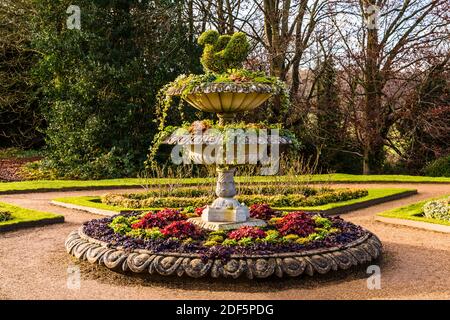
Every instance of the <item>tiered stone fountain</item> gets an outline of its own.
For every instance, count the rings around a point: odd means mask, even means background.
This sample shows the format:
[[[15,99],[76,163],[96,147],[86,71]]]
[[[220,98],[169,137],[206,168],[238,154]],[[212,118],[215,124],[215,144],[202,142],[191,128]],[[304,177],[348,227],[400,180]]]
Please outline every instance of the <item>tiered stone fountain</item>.
[[[121,241],[116,241],[116,234],[111,236],[111,230],[107,224],[112,220],[103,219],[90,221],[68,235],[65,245],[67,252],[78,259],[105,266],[110,269],[126,272],[186,276],[198,278],[207,276],[233,278],[237,278],[243,275],[249,278],[265,278],[275,275],[279,277],[287,276],[294,277],[304,274],[312,275],[316,273],[323,274],[333,270],[346,269],[359,264],[365,264],[379,257],[383,248],[378,238],[370,232],[355,226],[360,234],[357,238],[343,245],[327,246],[305,250],[296,250],[302,248],[289,247],[291,251],[264,253],[235,253],[230,255],[225,262],[220,256],[206,256],[183,247],[178,251],[164,250],[160,248],[156,250],[144,248],[130,249],[129,245],[131,240],[123,237]],[[248,81],[217,82],[209,82],[190,88],[187,95],[183,88],[172,88],[169,94],[178,95],[198,110],[217,113],[221,125],[232,123],[236,113],[254,110],[277,92],[276,86]],[[216,194],[218,198],[204,209],[201,217],[189,220],[207,230],[223,230],[236,229],[242,226],[265,226],[265,221],[249,218],[249,208],[234,198],[236,191],[234,176],[237,164],[225,162],[216,161],[217,176]],[[223,65],[221,59],[227,52],[234,52],[227,66],[231,68],[238,67],[248,50],[245,37],[241,34],[219,37],[217,32],[207,32],[200,37],[199,43],[206,46],[202,60],[203,64],[211,67],[212,71],[218,73],[214,68],[218,65]],[[197,136],[191,134],[186,136],[171,136],[165,142],[169,144],[187,145],[190,158],[205,164],[204,151],[216,137],[204,135]],[[259,155],[259,150],[249,147],[253,144],[289,144],[289,139],[277,136],[275,141],[268,135],[265,141],[244,141],[244,163],[255,163],[249,160]],[[235,155],[239,149],[235,143],[232,151]],[[221,156],[220,147],[214,156]],[[223,147],[223,142],[212,142]],[[107,234],[106,238],[102,238],[102,233]]]
[[[191,105],[201,111],[217,113],[220,125],[232,124],[236,113],[254,110],[272,96],[274,92],[273,88],[267,84],[212,84],[195,88],[183,98]],[[201,218],[193,218],[189,220],[207,230],[225,230],[238,228],[242,226],[264,226],[265,222],[261,220],[250,218],[248,207],[234,198],[236,191],[234,176],[237,165],[220,163],[216,164],[217,177],[216,194],[218,198],[204,210]],[[189,157],[200,163],[204,163],[202,152],[208,144],[208,137],[197,139],[193,136],[187,141],[181,142],[181,139],[170,137],[165,142],[169,144],[183,143],[188,145]],[[255,143],[254,149],[250,147],[251,141],[245,141],[243,160],[248,163],[252,157],[256,160],[258,156],[259,138]],[[284,144],[289,143],[289,139],[282,137],[275,141],[270,141],[270,134],[263,143],[271,142]],[[232,154],[236,156],[238,149],[237,144],[232,144]],[[172,94],[177,95],[181,91],[172,91]]]

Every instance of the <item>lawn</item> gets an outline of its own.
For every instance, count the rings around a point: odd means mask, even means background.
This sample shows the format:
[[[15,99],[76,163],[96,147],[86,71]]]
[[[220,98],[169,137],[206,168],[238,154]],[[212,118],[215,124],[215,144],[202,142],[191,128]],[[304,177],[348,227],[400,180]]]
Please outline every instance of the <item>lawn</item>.
[[[311,207],[289,207],[275,208],[281,210],[287,210],[292,211],[290,210],[313,211],[325,211],[333,209],[338,208],[344,207],[359,203],[400,194],[405,192],[414,191],[414,189],[394,188],[386,188],[382,189],[368,189],[368,195],[360,198],[343,201],[332,203],[330,203],[323,205]]]
[[[40,191],[80,189],[84,189],[108,187],[137,187],[145,185],[178,184],[190,185],[195,184],[214,183],[216,178],[189,178],[183,179],[165,178],[144,180],[140,178],[124,178],[122,179],[92,180],[83,181],[77,180],[44,180],[32,181],[6,182],[0,183],[0,193],[7,193],[27,191]],[[390,182],[403,183],[450,183],[450,177],[430,177],[418,176],[396,175],[362,175],[340,174],[320,174],[312,175],[300,176],[294,179],[290,176],[270,176],[236,177],[237,182],[259,183],[282,182],[329,183],[373,183],[377,182],[382,183]]]
[[[6,203],[0,202],[0,210],[4,210],[10,212],[13,218],[12,220],[4,221],[0,222],[0,231],[12,230],[13,229],[18,229],[22,227],[27,227],[63,222],[65,218],[61,215],[60,215],[28,209],[11,205]]]
[[[426,202],[433,200],[440,199],[435,197],[434,199],[430,199],[402,207],[389,210],[378,214],[378,216],[401,219],[412,220],[419,221],[436,224],[446,225],[450,226],[450,221],[446,221],[429,218],[423,216],[423,207]],[[442,197],[443,198],[450,196],[450,193],[449,195]]]
[[[367,196],[346,201],[337,202],[319,206],[311,207],[290,207],[276,208],[274,209],[289,211],[297,210],[312,211],[325,211],[333,209],[340,208],[364,202],[391,196],[414,190],[410,189],[396,188],[392,188],[388,189],[368,189],[369,194]],[[80,196],[76,197],[66,197],[54,199],[54,201],[76,205],[90,207],[105,210],[116,211],[116,212],[133,210],[133,209],[122,207],[103,204],[99,196]],[[158,210],[162,208],[140,208],[139,210]]]

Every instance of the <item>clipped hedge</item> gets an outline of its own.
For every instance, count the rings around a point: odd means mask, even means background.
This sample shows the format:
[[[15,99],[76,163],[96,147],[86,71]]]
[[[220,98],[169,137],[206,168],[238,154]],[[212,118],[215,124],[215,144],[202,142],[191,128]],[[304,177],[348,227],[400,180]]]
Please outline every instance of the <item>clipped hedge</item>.
[[[291,186],[265,185],[256,185],[250,186],[242,186],[238,188],[238,194],[243,195],[272,195],[277,194],[281,195],[300,194],[307,196],[311,196],[327,192],[333,191],[332,189],[324,188],[319,189],[298,185]],[[150,190],[144,193],[140,193],[124,194],[125,197],[135,200],[143,200],[148,198],[163,197],[204,197],[215,196],[215,188],[210,186],[197,186],[195,187],[178,187],[174,189],[165,189],[161,188],[154,190]]]
[[[368,195],[368,191],[361,189],[339,189],[337,190],[324,192],[308,197],[303,194],[273,195],[239,195],[235,197],[240,201],[248,205],[261,203],[265,203],[275,207],[282,207],[317,206],[337,202],[360,198]],[[196,207],[200,207],[212,202],[217,197],[214,195],[195,197],[176,197],[172,196],[166,197],[149,197],[142,199],[137,199],[136,195],[118,194],[107,194],[101,197],[102,203],[109,205],[133,209],[155,207],[168,207],[173,208],[191,206]]]

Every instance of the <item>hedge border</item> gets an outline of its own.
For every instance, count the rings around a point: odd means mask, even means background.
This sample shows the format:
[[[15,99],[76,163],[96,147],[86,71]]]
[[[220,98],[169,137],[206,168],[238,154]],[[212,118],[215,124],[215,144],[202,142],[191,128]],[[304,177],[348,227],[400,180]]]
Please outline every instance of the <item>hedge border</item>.
[[[313,212],[319,212],[325,215],[338,215],[350,212],[355,210],[367,208],[375,205],[390,201],[396,200],[417,194],[417,190],[409,190],[401,192],[395,194],[374,199],[364,201],[340,207],[324,210],[316,210],[310,209],[304,211]],[[51,204],[62,207],[66,208],[73,209],[95,214],[101,215],[110,216],[122,213],[127,213],[133,211],[149,211],[145,210],[134,209],[115,211],[79,205],[52,200]],[[298,209],[282,209],[285,211],[294,211]]]
[[[62,216],[58,216],[54,218],[46,218],[41,220],[31,221],[23,221],[11,224],[5,225],[0,225],[0,232],[4,232],[15,231],[28,228],[39,227],[65,222],[65,218]]]

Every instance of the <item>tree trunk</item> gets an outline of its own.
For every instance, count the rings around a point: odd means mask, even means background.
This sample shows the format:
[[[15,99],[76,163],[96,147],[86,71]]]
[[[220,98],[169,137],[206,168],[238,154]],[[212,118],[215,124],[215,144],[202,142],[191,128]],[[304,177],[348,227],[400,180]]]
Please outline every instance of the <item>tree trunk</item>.
[[[223,0],[217,0],[217,10],[218,26],[218,30],[219,34],[225,34],[226,32],[226,21],[224,13],[224,4]]]
[[[367,145],[364,149],[363,154],[363,174],[366,175],[370,174],[370,160],[369,155],[370,153],[369,148]]]
[[[378,35],[378,30],[375,28],[370,28],[368,25],[367,32],[366,54],[365,69],[365,141],[363,167],[363,172],[367,174],[374,170],[374,166],[379,166],[379,157],[383,151],[382,146],[380,150],[381,133],[380,131],[382,125],[380,117],[381,107],[381,96],[382,92],[380,75],[381,73],[379,64],[380,50]],[[373,0],[370,4],[375,4]]]

